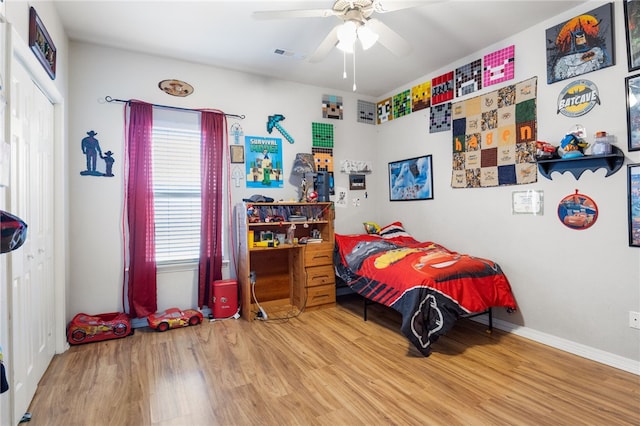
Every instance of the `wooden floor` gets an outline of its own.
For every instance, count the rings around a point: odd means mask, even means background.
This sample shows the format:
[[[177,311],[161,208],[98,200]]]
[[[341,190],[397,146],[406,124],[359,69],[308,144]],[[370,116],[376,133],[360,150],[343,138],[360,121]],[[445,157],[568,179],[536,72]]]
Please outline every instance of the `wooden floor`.
[[[72,347],[69,351],[55,357],[40,384],[30,408],[32,419],[28,426],[49,425],[190,425],[572,425],[640,425],[640,377],[578,357],[496,330],[490,336],[481,324],[461,319],[450,333],[436,342],[432,356],[425,358],[399,333],[400,318],[394,311],[378,306],[369,306],[369,321],[362,322],[360,301],[350,296],[340,299],[337,308],[303,313],[297,318],[284,321],[250,323],[243,320],[218,321],[161,333],[144,328],[127,338]]]

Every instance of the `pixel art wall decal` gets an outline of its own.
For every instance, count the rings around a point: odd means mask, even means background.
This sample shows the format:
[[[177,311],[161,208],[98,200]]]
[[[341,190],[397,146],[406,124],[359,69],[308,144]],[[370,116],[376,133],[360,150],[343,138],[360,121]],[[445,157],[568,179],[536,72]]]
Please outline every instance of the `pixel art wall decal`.
[[[387,98],[377,103],[377,125],[385,122],[390,121],[394,119],[392,104],[392,98]]]
[[[323,171],[332,172],[334,171],[333,164],[333,148],[328,148],[312,147],[312,154],[313,154],[316,171],[317,172]]]
[[[448,101],[452,100],[454,96],[454,73],[455,72],[451,71],[447,73],[432,79],[432,88],[431,105],[436,105]]]
[[[515,70],[515,45],[510,46],[486,55],[484,56],[483,81],[484,88],[485,87],[510,80],[514,78]]]
[[[323,118],[343,120],[343,101],[341,96],[329,95],[322,95],[322,106]]]
[[[376,104],[372,102],[368,102],[363,100],[358,100],[357,103],[358,112],[357,117],[357,122],[375,125],[376,123]]]
[[[398,118],[407,115],[411,113],[411,93],[409,89],[397,94],[393,98],[393,104],[394,118]]]
[[[434,106],[431,107],[430,112],[430,125],[429,132],[432,133],[447,131],[451,129],[451,103],[447,101],[447,103]]]
[[[333,125],[325,123],[320,123],[312,122],[312,147],[333,148],[334,144],[334,138]]]
[[[281,114],[273,114],[275,115],[268,116],[268,120],[266,125],[268,133],[271,134],[274,128],[278,130],[285,138],[288,142],[292,144],[295,142],[293,138],[279,123],[285,120],[285,117]]]
[[[412,105],[412,113],[429,107],[431,102],[431,82],[429,81],[417,85],[412,87],[411,91]]]
[[[456,69],[455,74],[455,80],[456,96],[459,97],[478,91],[482,88],[482,69],[481,60],[479,59]]]

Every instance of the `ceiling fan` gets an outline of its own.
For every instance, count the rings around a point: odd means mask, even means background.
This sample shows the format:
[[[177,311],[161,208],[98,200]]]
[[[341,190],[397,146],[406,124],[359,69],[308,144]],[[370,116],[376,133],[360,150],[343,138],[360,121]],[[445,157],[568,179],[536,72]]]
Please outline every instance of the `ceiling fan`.
[[[269,11],[259,11],[252,13],[255,19],[276,19],[326,17],[335,16],[343,22],[332,29],[312,55],[307,59],[311,62],[318,62],[324,59],[335,46],[346,53],[353,53],[356,41],[360,41],[362,47],[365,51],[377,42],[398,56],[405,56],[411,52],[411,45],[402,37],[378,19],[371,17],[375,13],[382,14],[425,5],[424,1],[357,0],[352,1],[336,0],[331,9],[312,9]]]

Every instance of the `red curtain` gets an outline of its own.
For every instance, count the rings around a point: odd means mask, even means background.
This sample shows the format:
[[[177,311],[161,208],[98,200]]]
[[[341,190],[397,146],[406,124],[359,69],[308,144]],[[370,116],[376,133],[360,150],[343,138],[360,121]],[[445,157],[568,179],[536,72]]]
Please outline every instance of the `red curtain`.
[[[201,217],[201,237],[198,288],[198,305],[201,309],[204,305],[212,307],[211,299],[213,295],[209,294],[213,281],[222,279],[222,245],[221,241],[222,221],[222,190],[224,149],[226,140],[226,115],[218,111],[202,111],[201,116],[201,192],[202,196]]]
[[[129,109],[129,124],[127,134],[127,160],[128,166],[126,187],[125,210],[128,227],[128,293],[129,315],[134,318],[142,318],[157,311],[156,274],[157,270],[155,257],[154,201],[152,183],[152,142],[153,108],[151,104],[135,101],[129,101],[125,107],[125,118]]]

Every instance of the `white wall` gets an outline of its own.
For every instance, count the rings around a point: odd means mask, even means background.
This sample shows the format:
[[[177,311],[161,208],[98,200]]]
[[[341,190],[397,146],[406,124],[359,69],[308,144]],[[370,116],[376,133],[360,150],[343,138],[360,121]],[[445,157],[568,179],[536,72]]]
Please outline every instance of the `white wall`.
[[[280,136],[276,133],[268,134],[266,127],[267,117],[276,113],[286,116],[282,125],[295,139],[294,145],[282,139],[286,179],[284,188],[259,191],[244,188],[245,182],[241,181],[241,188],[232,187],[232,205],[257,192],[278,199],[297,199],[298,186],[289,184],[288,179],[296,152],[311,152],[311,122],[325,122],[333,124],[337,158],[372,160],[375,153],[370,148],[361,152],[362,146],[371,146],[375,137],[375,126],[355,122],[357,97],[350,93],[342,93],[189,63],[80,43],[72,43],[70,63],[71,79],[74,83],[71,89],[69,145],[70,213],[71,288],[67,313],[69,318],[79,312],[95,313],[122,310],[122,255],[121,220],[123,181],[123,104],[104,103],[105,96],[122,99],[138,99],[159,104],[193,108],[216,108],[232,114],[247,115],[242,121],[229,117],[229,125],[239,121],[246,136]],[[193,268],[165,269],[158,277],[158,310],[173,306],[193,307],[197,304],[196,275]],[[85,159],[79,143],[89,130],[95,130],[102,149],[114,151],[114,178],[79,176],[84,169]],[[343,121],[322,119],[321,102],[323,93],[343,96],[345,110]],[[158,88],[158,82],[168,78],[180,79],[194,85],[194,93],[184,99],[167,95]],[[373,205],[376,197],[370,197],[359,210],[340,212],[340,223],[361,221],[359,211]],[[347,186],[347,177],[336,172],[336,184]]]
[[[577,182],[572,175],[554,175],[552,181],[540,176],[536,184],[514,187],[454,190],[450,186],[451,160],[451,132],[428,134],[428,112],[415,113],[377,127],[355,122],[357,95],[274,80],[225,70],[80,43],[71,43],[71,76],[69,145],[71,281],[67,314],[69,318],[78,312],[107,312],[121,309],[122,244],[120,236],[122,199],[123,106],[101,102],[106,95],[125,99],[134,98],[156,103],[188,107],[210,107],[248,116],[241,124],[245,135],[267,136],[265,125],[268,114],[281,113],[287,118],[283,124],[296,141],[291,147],[283,138],[284,164],[292,164],[295,153],[311,150],[311,121],[334,123],[335,133],[336,186],[348,187],[347,177],[338,172],[340,159],[372,160],[374,173],[367,177],[367,199],[362,191],[351,191],[348,208],[336,208],[336,228],[339,233],[362,232],[362,221],[373,220],[383,224],[400,219],[417,238],[439,242],[451,249],[497,260],[509,277],[520,308],[515,315],[500,314],[501,320],[537,333],[637,363],[640,359],[640,333],[628,327],[628,310],[640,311],[640,249],[627,247],[626,167],[606,179],[603,171],[585,173]],[[627,75],[621,3],[616,3],[616,66],[583,76],[598,85],[603,103],[581,119],[570,119],[555,113],[557,95],[566,82],[546,85],[544,29],[586,10],[582,8],[539,25],[415,82],[410,82],[400,91],[510,44],[516,44],[516,82],[538,75],[538,139],[557,144],[569,127],[582,121],[590,134],[601,129],[617,136],[629,162],[640,162],[640,152],[626,152],[626,132],[624,79]],[[388,202],[387,162],[432,153],[434,162],[434,199],[429,201],[393,203]],[[559,200],[577,189],[593,198],[601,209],[597,224],[588,230],[572,231],[561,224],[555,213]],[[97,131],[102,148],[115,152],[115,178],[80,177],[84,162],[79,143],[89,129]],[[186,272],[181,278],[163,279],[159,289],[159,309],[172,304],[183,307],[196,305],[193,275]],[[544,191],[545,207],[544,216],[512,216],[510,203],[512,190],[535,189]],[[341,121],[321,119],[320,102],[322,94],[342,95],[344,99],[345,119]],[[191,83],[196,91],[188,98],[174,98],[157,89],[158,81],[174,77]],[[277,199],[294,199],[298,190],[290,184],[285,189],[262,191]],[[233,203],[256,191],[232,188]],[[354,196],[360,199],[359,208],[350,204]]]
[[[587,171],[577,180],[569,173],[554,173],[551,181],[540,175],[536,184],[495,188],[451,189],[452,132],[428,134],[428,112],[413,114],[379,127],[378,162],[391,161],[432,153],[434,165],[434,200],[405,203],[382,202],[383,223],[400,219],[418,239],[435,241],[455,250],[493,259],[501,265],[511,282],[519,307],[518,313],[511,315],[501,312],[499,318],[524,327],[634,360],[640,360],[640,331],[628,327],[628,311],[640,311],[640,249],[628,247],[627,218],[627,163],[640,162],[640,151],[627,152],[626,104],[624,79],[628,76],[626,58],[622,4],[617,2],[614,7],[615,17],[616,65],[581,77],[593,81],[599,89],[601,103],[586,115],[578,118],[569,118],[555,112],[559,93],[571,80],[546,84],[545,29],[600,5],[596,3],[577,8],[573,12],[538,25],[473,55],[459,60],[448,67],[407,85],[419,83],[466,64],[498,49],[514,44],[516,76],[512,83],[538,76],[537,116],[538,139],[557,145],[572,126],[578,123],[585,125],[590,136],[601,129],[617,137],[619,146],[628,158],[620,172],[605,178],[604,168],[594,173]],[[593,198],[600,209],[596,224],[587,230],[571,230],[561,223],[556,213],[559,201],[576,190]],[[512,191],[535,188],[544,192],[544,216],[511,215]],[[503,86],[497,85],[468,96],[473,97]],[[376,174],[380,186],[386,185],[385,174]]]

